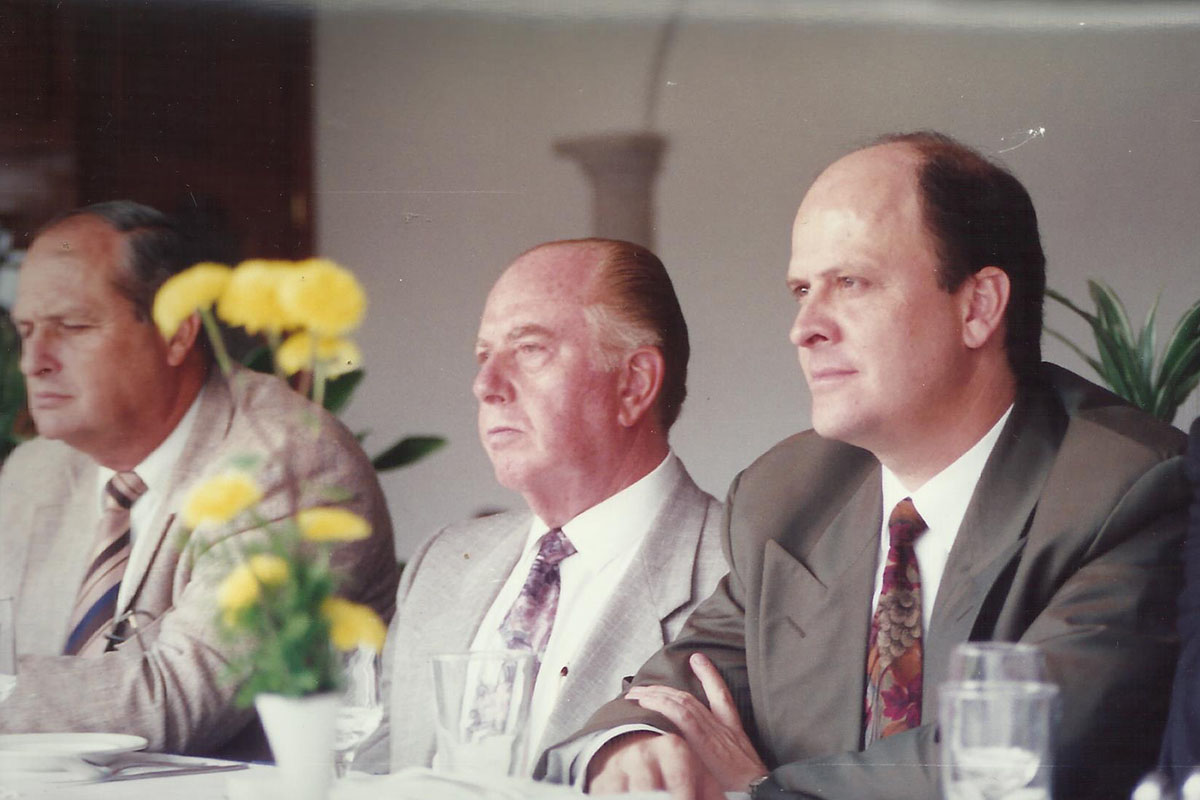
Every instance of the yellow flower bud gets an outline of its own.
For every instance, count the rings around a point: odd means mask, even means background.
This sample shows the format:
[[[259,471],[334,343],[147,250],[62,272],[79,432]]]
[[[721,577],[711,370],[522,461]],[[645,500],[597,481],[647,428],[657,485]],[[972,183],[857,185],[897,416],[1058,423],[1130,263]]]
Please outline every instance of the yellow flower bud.
[[[297,524],[303,536],[307,539],[320,542],[340,542],[360,540],[370,536],[371,526],[363,517],[342,508],[330,507],[320,507],[303,510],[296,514]]]
[[[228,286],[218,302],[217,315],[229,325],[241,326],[252,335],[262,331],[278,333],[289,327],[288,318],[279,301],[279,290],[288,272],[294,268],[291,262],[259,259],[245,260],[233,270]]]
[[[326,369],[326,377],[333,378],[362,367],[362,355],[354,341],[345,338],[313,337],[309,332],[301,331],[290,336],[282,343],[275,355],[276,361],[284,374],[291,375],[303,370],[312,369],[314,360],[323,362]]]
[[[338,337],[356,328],[365,314],[366,297],[354,274],[327,259],[315,258],[303,261],[287,272],[279,293],[280,304],[292,324],[288,327],[304,327],[320,337]]]
[[[332,643],[338,650],[345,651],[353,650],[361,646],[371,649],[375,652],[381,652],[386,635],[386,627],[377,614],[369,607],[337,597],[329,597],[322,603],[321,612],[330,621]]]
[[[288,564],[282,557],[268,553],[260,553],[251,556],[248,560],[237,565],[223,581],[218,588],[217,595],[218,607],[222,610],[225,623],[231,626],[236,622],[236,614],[251,605],[260,597],[262,586],[277,586],[287,579],[289,572]]]
[[[195,529],[204,526],[216,526],[226,523],[262,499],[262,490],[249,474],[236,470],[231,470],[213,476],[192,488],[185,499],[181,512],[184,523],[188,528]]]
[[[152,316],[164,339],[170,339],[185,319],[198,310],[209,308],[221,295],[230,280],[231,271],[229,267],[221,264],[205,262],[195,265],[169,278],[158,290],[153,305]]]

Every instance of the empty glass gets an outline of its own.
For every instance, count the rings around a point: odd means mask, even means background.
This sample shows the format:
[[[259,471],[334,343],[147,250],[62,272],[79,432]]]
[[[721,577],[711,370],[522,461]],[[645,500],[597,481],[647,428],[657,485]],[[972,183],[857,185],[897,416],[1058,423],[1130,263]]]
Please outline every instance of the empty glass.
[[[1057,716],[1058,688],[1050,683],[986,681],[945,682],[939,689],[942,760],[943,797],[947,800],[1048,800],[1052,797],[1051,774],[1054,728]]]
[[[343,655],[343,675],[345,687],[335,723],[334,760],[335,775],[339,778],[344,777],[352,764],[358,747],[381,723],[383,714],[379,685],[380,655],[371,649],[360,647]]]
[[[12,598],[0,598],[0,701],[5,700],[15,689],[17,682],[17,664],[14,625],[15,621],[14,612],[14,602]]]
[[[998,681],[1047,682],[1047,675],[1044,655],[1040,649],[1030,644],[1007,642],[965,642],[956,646],[951,655],[948,677],[949,681]]]
[[[533,683],[534,660],[531,653],[523,651],[482,651],[433,656],[433,666],[437,743],[434,767],[443,771],[481,775],[504,776],[524,774],[525,768],[526,729]]]

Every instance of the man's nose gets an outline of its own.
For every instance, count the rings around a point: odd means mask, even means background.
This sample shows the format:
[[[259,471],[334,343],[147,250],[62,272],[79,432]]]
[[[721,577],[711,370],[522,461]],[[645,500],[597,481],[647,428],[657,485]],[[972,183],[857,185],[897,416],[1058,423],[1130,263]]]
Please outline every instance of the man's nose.
[[[53,345],[49,336],[44,332],[35,330],[24,337],[21,343],[19,367],[23,375],[29,377],[57,370],[59,363],[53,351]]]
[[[500,403],[512,401],[513,391],[511,382],[507,377],[502,357],[494,356],[481,363],[473,382],[473,391],[479,403]]]
[[[811,293],[801,302],[789,332],[789,339],[796,348],[813,347],[821,342],[830,340],[834,337],[835,325],[823,299]]]

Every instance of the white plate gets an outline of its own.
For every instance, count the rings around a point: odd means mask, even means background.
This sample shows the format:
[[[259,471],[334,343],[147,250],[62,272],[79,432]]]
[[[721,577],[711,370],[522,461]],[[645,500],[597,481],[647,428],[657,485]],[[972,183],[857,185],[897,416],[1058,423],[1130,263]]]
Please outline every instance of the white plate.
[[[145,738],[132,735],[108,733],[34,733],[0,735],[0,770],[23,771],[51,771],[68,770],[82,759],[99,764],[108,764],[121,755],[144,749],[148,743]]]

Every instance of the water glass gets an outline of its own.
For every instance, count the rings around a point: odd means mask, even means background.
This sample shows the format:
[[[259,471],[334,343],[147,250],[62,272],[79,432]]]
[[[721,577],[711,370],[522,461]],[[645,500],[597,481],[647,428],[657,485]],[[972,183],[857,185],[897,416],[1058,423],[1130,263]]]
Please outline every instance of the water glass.
[[[534,660],[531,653],[523,651],[481,651],[476,652],[435,655],[432,661],[437,739],[434,767],[445,772],[491,776],[521,775],[525,770],[526,730],[533,684]]]
[[[14,691],[17,681],[17,663],[14,626],[15,622],[14,607],[14,602],[12,598],[0,598],[0,701],[5,700]]]
[[[381,723],[383,714],[379,681],[381,655],[371,649],[360,647],[343,655],[343,677],[345,686],[335,723],[334,758],[335,775],[339,778],[344,777],[352,764],[357,748]]]
[[[949,681],[995,681],[1048,682],[1044,653],[1034,645],[1010,642],[965,642],[956,646],[951,655],[948,677]]]
[[[946,800],[1050,800],[1052,793],[1053,734],[1058,712],[1058,687],[1048,683],[995,681],[946,682],[939,688],[943,795]]]

